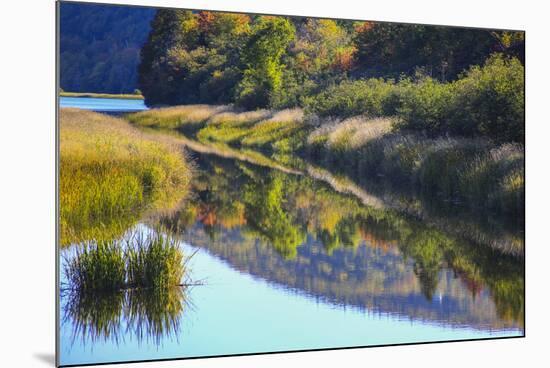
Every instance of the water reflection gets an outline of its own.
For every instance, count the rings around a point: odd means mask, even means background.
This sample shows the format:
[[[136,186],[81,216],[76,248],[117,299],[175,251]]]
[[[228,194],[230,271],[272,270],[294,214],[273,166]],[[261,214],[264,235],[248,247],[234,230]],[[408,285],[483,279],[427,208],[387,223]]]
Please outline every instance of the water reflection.
[[[61,302],[64,319],[72,343],[112,350],[118,359],[122,350],[130,356],[162,357],[209,355],[244,352],[242,346],[232,346],[231,333],[222,328],[245,331],[244,346],[250,346],[253,352],[337,346],[326,339],[311,345],[311,337],[306,334],[289,346],[284,346],[287,325],[281,321],[281,331],[257,341],[254,337],[262,333],[273,316],[254,312],[265,297],[275,301],[271,309],[280,310],[293,325],[326,328],[349,321],[353,324],[372,322],[376,315],[384,328],[391,325],[394,336],[381,338],[379,329],[355,336],[349,329],[338,341],[344,346],[390,342],[432,341],[438,337],[448,338],[461,328],[465,331],[461,338],[493,336],[495,332],[517,336],[523,332],[524,296],[524,264],[521,253],[504,251],[502,233],[485,232],[475,241],[423,218],[371,198],[357,190],[334,190],[339,185],[325,173],[316,172],[317,176],[286,172],[237,160],[195,153],[196,169],[191,194],[176,211],[136,212],[128,228],[137,222],[163,229],[193,247],[205,250],[209,255],[200,255],[199,270],[202,277],[216,276],[229,283],[224,285],[213,284],[195,289],[198,302],[190,313],[188,290],[180,288],[157,290],[129,290],[108,294],[63,293]],[[331,308],[322,318],[307,320],[291,313],[298,300],[306,307],[313,300]],[[80,346],[65,350],[67,361],[82,361],[81,356],[87,356],[90,362],[103,359]],[[407,335],[407,327],[393,323],[404,319],[412,321],[408,328],[418,331],[430,326],[415,339]],[[464,219],[457,215],[448,215],[446,226],[458,228]],[[265,288],[251,283],[248,275],[263,281]],[[239,322],[234,324],[224,318],[227,311]],[[283,298],[274,291],[282,289],[287,293]],[[512,232],[506,239],[522,238]],[[343,315],[342,310],[353,309],[354,313]],[[85,238],[87,233],[81,231],[76,239]],[[135,345],[144,347],[137,356]],[[222,336],[209,345],[213,335]],[[189,322],[189,314],[194,316],[195,325]],[[151,352],[150,347],[168,347]],[[213,259],[225,265],[230,271],[215,263]],[[185,335],[185,343],[178,342]],[[69,255],[70,247],[63,251]]]
[[[180,328],[185,309],[189,305],[186,296],[186,290],[180,287],[170,287],[158,289],[136,289],[104,293],[83,293],[72,291],[67,291],[62,295],[63,315],[63,323],[72,325],[72,343],[78,342],[84,345],[92,345],[99,342],[108,342],[118,345],[126,338],[135,338],[138,344],[146,343],[160,346],[164,339],[177,338],[180,332]]]
[[[523,258],[504,253],[497,247],[472,242],[455,235],[450,235],[424,222],[395,210],[365,206],[356,197],[335,192],[330,186],[303,175],[292,175],[231,160],[203,156],[198,159],[200,170],[194,186],[195,196],[173,216],[161,218],[162,223],[191,244],[205,248],[238,269],[284,286],[297,289],[335,303],[402,315],[409,318],[488,329],[522,328],[524,307]]]

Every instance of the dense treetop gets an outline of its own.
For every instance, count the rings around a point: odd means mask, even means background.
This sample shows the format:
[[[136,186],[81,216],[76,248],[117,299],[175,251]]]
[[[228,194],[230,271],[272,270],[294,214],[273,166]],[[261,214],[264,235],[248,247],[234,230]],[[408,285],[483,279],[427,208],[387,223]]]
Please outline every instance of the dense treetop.
[[[473,65],[482,65],[490,55],[497,52],[523,60],[523,33],[448,27],[273,16],[252,16],[205,11],[159,10],[154,19],[149,37],[142,51],[142,62],[140,68],[140,85],[148,104],[223,103],[235,103],[246,108],[304,106],[309,97],[343,81],[379,77],[396,80],[408,76],[422,75],[443,82],[455,80]]]

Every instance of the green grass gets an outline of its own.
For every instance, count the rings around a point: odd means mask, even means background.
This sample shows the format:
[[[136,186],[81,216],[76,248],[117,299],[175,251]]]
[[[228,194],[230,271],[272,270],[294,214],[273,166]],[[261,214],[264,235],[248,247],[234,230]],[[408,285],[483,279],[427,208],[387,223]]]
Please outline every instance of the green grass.
[[[145,238],[138,237],[135,246],[131,246],[126,250],[127,276],[129,285],[135,286],[152,287],[157,288],[177,285],[180,283],[184,273],[183,260],[183,254],[180,249],[178,243],[173,239],[156,233]]]
[[[72,97],[95,98],[100,98],[123,99],[131,99],[142,100],[145,98],[140,94],[119,94],[97,93],[92,93],[70,92],[66,92],[64,91],[59,93],[61,97]]]
[[[64,272],[71,289],[76,290],[83,293],[90,292],[118,291],[126,286],[126,262],[123,248],[120,243],[116,241],[104,242],[93,242],[93,241],[76,248],[74,256],[70,259],[68,259],[64,269]]]
[[[147,210],[164,210],[175,207],[187,193],[192,171],[181,148],[159,137],[142,133],[123,120],[96,113],[73,109],[62,109],[60,119],[60,205],[61,245],[81,242],[89,239],[106,240],[118,237]]]
[[[68,284],[68,289],[82,293],[91,292],[112,292],[132,288],[163,288],[180,285],[185,272],[186,260],[177,240],[169,236],[156,232],[148,235],[130,236],[128,238],[108,241],[90,241],[75,248],[74,254],[67,256],[64,271]]]
[[[430,80],[415,83],[404,81],[387,87],[380,79],[363,84],[354,82],[356,88],[371,87],[379,90],[363,91],[366,109],[382,114],[387,112],[381,97],[391,99],[390,88],[398,89],[403,102],[397,115],[392,117],[353,116],[343,120],[327,117],[320,119],[312,115],[306,116],[299,108],[276,111],[263,110],[244,112],[224,110],[217,106],[193,105],[154,110],[132,114],[129,119],[139,125],[179,128],[183,126],[194,127],[184,132],[191,138],[207,144],[225,145],[248,153],[255,151],[276,157],[301,156],[344,173],[361,182],[382,178],[396,188],[405,188],[444,202],[465,203],[476,208],[488,208],[512,215],[523,213],[524,199],[524,187],[523,148],[522,144],[500,143],[489,139],[458,136],[433,135],[441,122],[433,111],[440,109],[448,91],[443,84]],[[414,129],[415,121],[421,121],[423,127],[432,126],[427,134]],[[488,73],[495,66],[489,63],[483,70]],[[409,102],[414,109],[406,113],[404,108]],[[341,104],[345,106],[345,100],[330,100]],[[403,125],[405,115],[409,116],[407,125]],[[478,70],[472,68],[470,79]],[[354,109],[340,114],[355,113]],[[405,100],[413,94],[415,99]]]
[[[166,128],[173,129],[180,129],[192,131],[198,130],[204,126],[208,119],[217,114],[228,111],[230,108],[226,106],[192,105],[181,106],[153,109],[127,115],[127,119],[133,124],[144,127]]]

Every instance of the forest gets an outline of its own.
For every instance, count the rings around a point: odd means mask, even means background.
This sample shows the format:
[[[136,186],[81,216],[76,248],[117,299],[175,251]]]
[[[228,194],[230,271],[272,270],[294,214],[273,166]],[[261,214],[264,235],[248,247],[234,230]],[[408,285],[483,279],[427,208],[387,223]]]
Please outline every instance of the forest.
[[[301,107],[308,115],[343,118],[360,115],[372,117],[389,116],[397,118],[395,128],[421,131],[430,135],[484,136],[499,142],[523,142],[523,92],[524,32],[507,31],[293,17],[278,17],[210,12],[205,11],[159,10],[151,24],[151,31],[141,53],[139,84],[148,105],[215,104],[232,104],[244,109]]]
[[[59,21],[60,25],[60,85],[63,90],[73,92],[93,92],[122,94],[127,93],[133,93],[137,87],[137,69],[140,59],[140,49],[145,41],[150,28],[149,24],[155,14],[155,10],[147,8],[132,8],[122,6],[91,4],[83,6],[77,3],[64,3],[59,4],[61,8]]]

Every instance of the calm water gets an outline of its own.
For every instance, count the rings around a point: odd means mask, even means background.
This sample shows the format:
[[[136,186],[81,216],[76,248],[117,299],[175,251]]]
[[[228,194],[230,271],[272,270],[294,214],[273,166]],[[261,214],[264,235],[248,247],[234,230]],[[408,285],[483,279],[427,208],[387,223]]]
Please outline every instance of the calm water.
[[[103,112],[132,112],[146,110],[148,109],[143,100],[139,99],[123,99],[101,98],[64,97],[60,97],[60,107],[70,107]]]
[[[380,203],[355,189],[346,191],[315,174],[287,173],[248,162],[193,152],[197,170],[192,185],[192,194],[176,211],[168,214],[141,214],[123,236],[154,231],[162,224],[163,231],[177,237],[188,255],[196,251],[187,276],[193,280],[202,280],[204,285],[166,291],[154,295],[131,292],[76,300],[64,295],[61,302],[60,362],[66,364],[173,358],[451,340],[523,335],[523,258],[503,253],[499,242],[522,241],[522,234],[484,234],[483,243],[455,235],[461,231],[448,232],[447,228],[459,229],[463,222],[440,224],[410,216]],[[77,244],[62,250],[62,256],[70,258]]]

